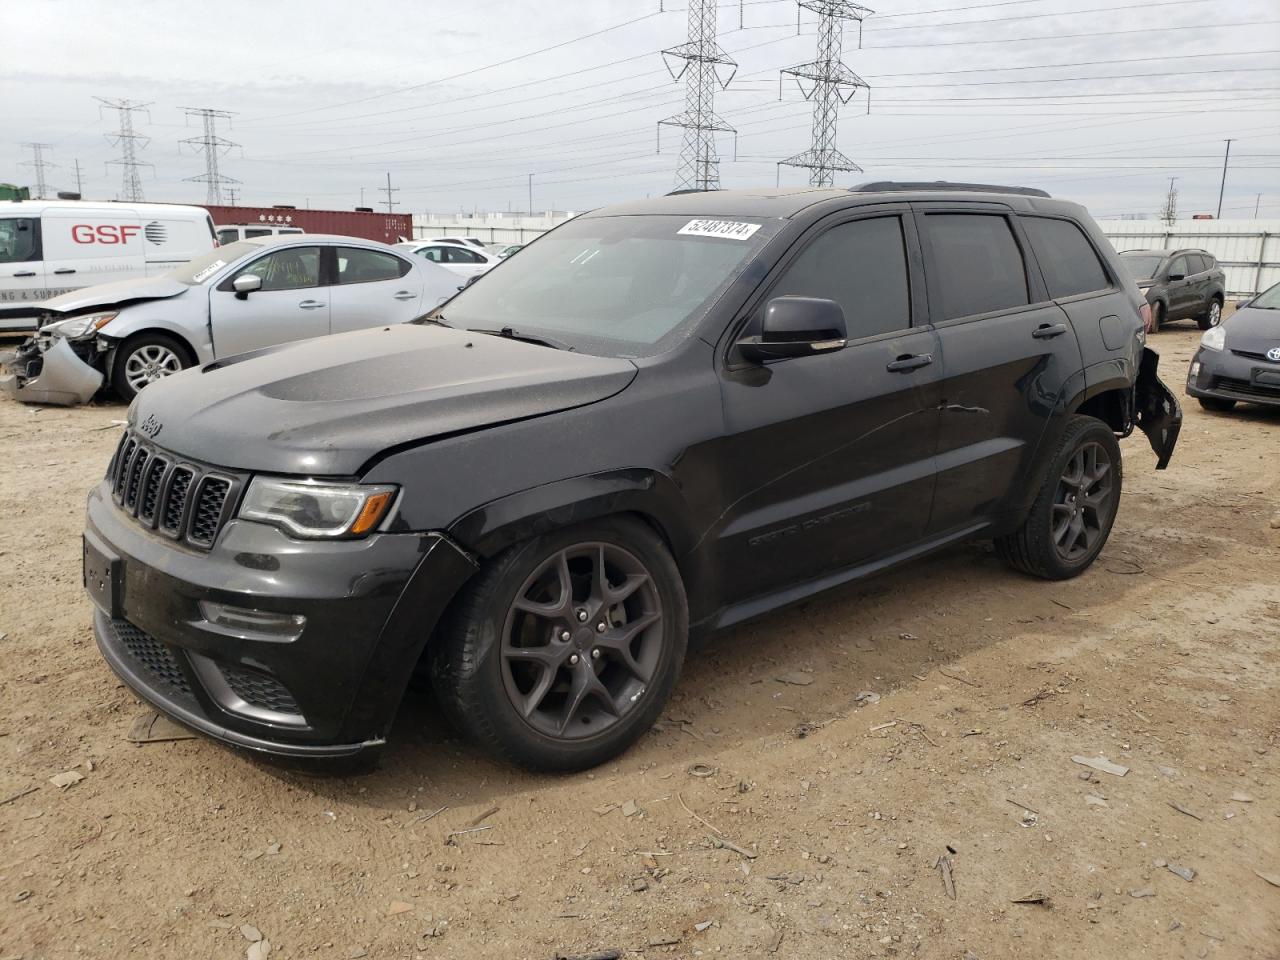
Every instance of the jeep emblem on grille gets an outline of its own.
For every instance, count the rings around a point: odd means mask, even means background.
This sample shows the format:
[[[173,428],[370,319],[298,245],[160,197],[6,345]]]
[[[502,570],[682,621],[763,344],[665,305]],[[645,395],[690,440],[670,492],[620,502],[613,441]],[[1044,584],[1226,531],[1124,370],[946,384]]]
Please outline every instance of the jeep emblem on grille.
[[[154,439],[158,436],[164,425],[152,414],[147,417],[140,426],[141,431],[145,433],[149,438]]]

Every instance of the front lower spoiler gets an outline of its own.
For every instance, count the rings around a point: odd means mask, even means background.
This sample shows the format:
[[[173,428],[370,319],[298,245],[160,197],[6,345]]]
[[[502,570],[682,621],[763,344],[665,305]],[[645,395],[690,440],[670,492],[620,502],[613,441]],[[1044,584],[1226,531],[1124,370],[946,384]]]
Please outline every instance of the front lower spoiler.
[[[57,338],[41,356],[42,362],[40,373],[30,378],[11,372],[0,377],[0,390],[17,400],[26,403],[72,406],[88,402],[103,385],[104,375],[79,358],[65,339]]]
[[[1156,470],[1162,470],[1166,468],[1173,454],[1179,435],[1183,417],[1180,406],[1175,396],[1159,378],[1157,371],[1159,355],[1149,348],[1144,346],[1135,385],[1135,409],[1137,426],[1147,437],[1153,450],[1158,456]]]

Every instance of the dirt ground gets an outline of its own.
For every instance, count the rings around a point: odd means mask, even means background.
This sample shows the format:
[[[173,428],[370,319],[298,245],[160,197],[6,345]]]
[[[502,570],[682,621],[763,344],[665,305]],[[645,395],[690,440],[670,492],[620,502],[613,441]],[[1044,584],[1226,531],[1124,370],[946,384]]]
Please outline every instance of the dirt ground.
[[[108,463],[123,406],[36,410],[0,404],[0,958],[459,958],[548,958],[616,950],[625,958],[1200,958],[1280,958],[1280,413],[1251,408],[1214,416],[1190,401],[1175,462],[1160,474],[1142,437],[1127,439],[1124,504],[1108,547],[1090,573],[1067,583],[1042,583],[1007,571],[984,543],[965,546],[725,633],[691,660],[663,722],[617,762],[581,776],[535,777],[477,756],[418,694],[406,705],[379,768],[361,773],[271,763],[199,739],[134,746],[124,736],[142,706],[111,674],[94,647],[79,573],[82,496]],[[1199,333],[1184,323],[1157,336],[1166,380],[1178,393]],[[1128,774],[1094,773],[1071,759],[1103,756]],[[84,778],[62,789],[49,779],[69,770]]]

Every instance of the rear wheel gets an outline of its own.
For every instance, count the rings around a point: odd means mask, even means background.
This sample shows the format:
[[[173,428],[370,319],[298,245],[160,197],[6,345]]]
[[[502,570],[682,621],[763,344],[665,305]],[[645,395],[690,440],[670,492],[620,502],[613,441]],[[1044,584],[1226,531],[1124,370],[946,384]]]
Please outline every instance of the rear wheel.
[[[1122,485],[1121,454],[1115,435],[1109,426],[1090,416],[1074,416],[1066,427],[1041,488],[1021,529],[995,541],[997,552],[1006,563],[1023,572],[1047,579],[1066,579],[1078,575],[1090,566],[1107,541],[1118,509]]]
[[[1158,301],[1151,305],[1151,325],[1150,334],[1158,333],[1166,319],[1166,311],[1162,302]]]
[[[1198,399],[1201,406],[1206,410],[1216,412],[1227,412],[1233,409],[1236,404],[1234,399],[1211,397],[1200,397]]]
[[[174,337],[159,333],[144,333],[128,340],[117,349],[112,372],[112,385],[120,397],[126,402],[131,402],[140,390],[151,383],[180,371],[194,364],[194,359],[187,348]]]
[[[1197,318],[1197,324],[1200,330],[1206,330],[1219,325],[1222,320],[1222,301],[1215,296],[1211,301],[1205,314]]]
[[[544,535],[510,548],[490,562],[455,604],[431,655],[432,680],[445,711],[463,732],[501,757],[534,769],[567,771],[595,766],[621,752],[653,725],[677,680],[687,643],[687,601],[678,569],[661,539],[642,522],[628,518],[611,518]]]

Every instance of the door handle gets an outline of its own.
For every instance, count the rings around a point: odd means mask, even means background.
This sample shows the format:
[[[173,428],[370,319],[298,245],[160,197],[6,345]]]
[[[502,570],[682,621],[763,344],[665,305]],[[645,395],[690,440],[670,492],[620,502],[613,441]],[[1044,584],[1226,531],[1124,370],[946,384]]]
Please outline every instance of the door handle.
[[[53,271],[54,273],[59,275],[68,274],[73,274],[77,271],[73,268],[58,268]]]
[[[920,355],[904,355],[886,365],[887,372],[906,372],[929,365],[933,362],[932,354],[922,354]]]
[[[1066,333],[1067,329],[1066,324],[1043,324],[1033,331],[1032,336],[1038,339],[1051,339]]]
[[[16,278],[24,278],[33,277],[37,276],[36,272],[32,271],[22,271],[20,272],[16,272],[12,275]]]
[[[304,300],[297,305],[302,309],[310,310],[324,307],[327,303],[313,300]]]
[[[399,291],[393,295],[393,298],[401,301],[413,299],[416,299],[418,295],[414,294],[409,291]]]

